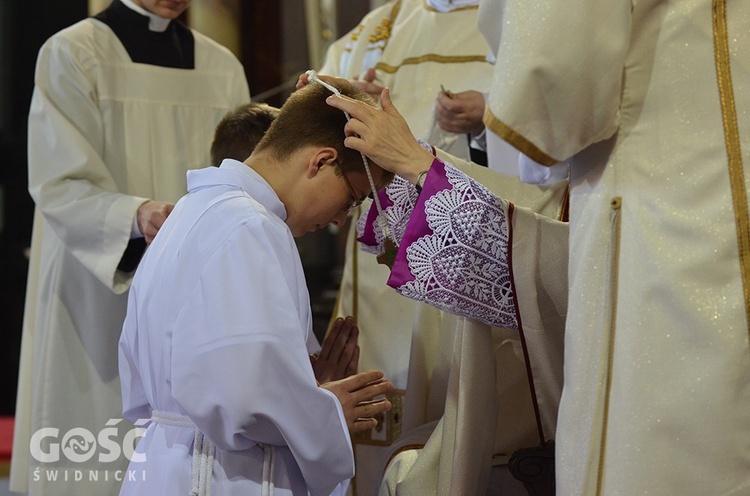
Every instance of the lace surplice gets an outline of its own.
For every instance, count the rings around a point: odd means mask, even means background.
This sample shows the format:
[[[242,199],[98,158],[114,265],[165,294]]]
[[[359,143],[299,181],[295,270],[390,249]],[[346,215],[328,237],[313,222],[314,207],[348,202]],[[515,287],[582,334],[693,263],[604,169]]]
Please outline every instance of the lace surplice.
[[[449,164],[436,159],[433,163],[420,195],[408,181],[398,177],[383,191],[379,193],[391,236],[399,248],[388,284],[404,296],[427,303],[448,312],[468,317],[494,326],[517,330],[519,327],[510,270],[508,212],[513,205],[500,199],[483,186]],[[385,234],[377,221],[377,210],[373,206],[358,221],[359,239],[365,251],[376,254],[384,252]]]

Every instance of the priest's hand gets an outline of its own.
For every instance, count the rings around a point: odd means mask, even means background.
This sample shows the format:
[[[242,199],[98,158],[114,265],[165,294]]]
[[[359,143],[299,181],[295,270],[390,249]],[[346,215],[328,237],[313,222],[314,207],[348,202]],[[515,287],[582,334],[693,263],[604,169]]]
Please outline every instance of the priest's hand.
[[[318,383],[325,383],[342,379],[356,373],[358,364],[360,350],[357,342],[359,331],[352,316],[349,316],[345,319],[339,318],[335,320],[323,341],[320,354],[311,356],[312,366]]]
[[[327,389],[337,396],[342,406],[348,429],[352,434],[377,427],[378,423],[374,416],[387,411],[391,409],[391,402],[384,398],[375,400],[374,398],[393,392],[394,387],[392,383],[383,378],[384,374],[380,371],[373,370],[360,373],[339,381],[322,384],[321,387]]]
[[[389,90],[384,89],[381,96],[381,104],[382,110],[345,96],[331,96],[327,98],[327,104],[349,113],[352,118],[345,126],[346,137],[345,146],[363,153],[370,158],[379,166],[401,176],[414,184],[420,173],[430,168],[435,157],[416,141],[408,125],[391,101]]]
[[[480,134],[484,128],[483,119],[485,104],[484,95],[478,91],[470,90],[458,93],[451,93],[443,91],[439,93],[436,101],[435,112],[436,122],[441,129],[448,132],[463,134]]]
[[[139,231],[143,234],[147,244],[150,244],[168,216],[174,207],[174,205],[169,203],[154,201],[147,201],[140,205],[137,211],[137,223]]]

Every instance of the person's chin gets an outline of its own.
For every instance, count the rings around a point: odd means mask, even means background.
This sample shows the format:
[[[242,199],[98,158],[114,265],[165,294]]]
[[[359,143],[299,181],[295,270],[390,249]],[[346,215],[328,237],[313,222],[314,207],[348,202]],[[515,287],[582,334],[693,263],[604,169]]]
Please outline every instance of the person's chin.
[[[162,17],[173,19],[176,18],[184,12],[189,6],[190,2],[181,1],[177,0],[167,1],[163,7]]]

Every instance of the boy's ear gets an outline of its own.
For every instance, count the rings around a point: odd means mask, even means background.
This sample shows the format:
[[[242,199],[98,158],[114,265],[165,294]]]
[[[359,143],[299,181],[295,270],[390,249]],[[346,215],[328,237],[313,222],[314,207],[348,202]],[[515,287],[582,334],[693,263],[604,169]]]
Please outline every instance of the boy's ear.
[[[311,154],[308,164],[308,177],[314,177],[319,172],[323,166],[334,166],[337,164],[338,152],[332,147],[319,148],[312,156]]]

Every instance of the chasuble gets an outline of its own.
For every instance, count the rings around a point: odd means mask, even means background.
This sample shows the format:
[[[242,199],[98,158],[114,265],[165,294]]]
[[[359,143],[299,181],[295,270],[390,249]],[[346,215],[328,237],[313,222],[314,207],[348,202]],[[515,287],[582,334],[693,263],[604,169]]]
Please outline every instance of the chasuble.
[[[569,300],[565,347],[565,375],[557,434],[557,484],[559,494],[606,494],[704,495],[747,494],[750,490],[750,348],[749,344],[750,284],[747,191],[750,150],[750,52],[750,5],[746,2],[703,0],[669,2],[660,0],[571,2],[562,0],[544,0],[532,2],[496,1],[483,3],[479,24],[498,56],[485,122],[489,129],[541,165],[570,160],[571,180]]]

